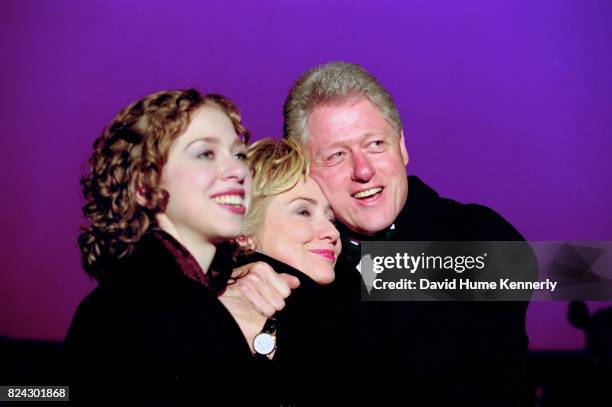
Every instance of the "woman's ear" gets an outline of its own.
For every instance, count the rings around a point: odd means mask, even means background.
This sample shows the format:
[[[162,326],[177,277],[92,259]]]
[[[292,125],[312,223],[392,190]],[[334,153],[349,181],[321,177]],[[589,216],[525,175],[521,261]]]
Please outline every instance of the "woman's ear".
[[[148,202],[146,198],[146,190],[142,184],[142,183],[138,177],[134,182],[134,187],[136,198],[136,202],[140,205],[148,208]]]
[[[256,250],[256,246],[253,238],[252,237],[241,234],[235,238],[236,243],[239,247],[243,249]]]
[[[142,192],[138,187],[136,190],[136,202],[140,205],[144,207],[146,207],[146,204],[147,202]]]

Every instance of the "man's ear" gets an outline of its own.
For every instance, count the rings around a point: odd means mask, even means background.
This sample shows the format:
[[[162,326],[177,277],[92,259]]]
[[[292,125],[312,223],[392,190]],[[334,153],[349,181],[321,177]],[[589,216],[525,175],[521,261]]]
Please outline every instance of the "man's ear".
[[[400,149],[404,164],[405,167],[408,164],[409,160],[409,156],[406,147],[404,137],[403,128],[400,132]]]
[[[235,238],[236,244],[240,247],[244,249],[247,249],[255,251],[256,250],[256,246],[253,238],[252,237],[241,234]]]

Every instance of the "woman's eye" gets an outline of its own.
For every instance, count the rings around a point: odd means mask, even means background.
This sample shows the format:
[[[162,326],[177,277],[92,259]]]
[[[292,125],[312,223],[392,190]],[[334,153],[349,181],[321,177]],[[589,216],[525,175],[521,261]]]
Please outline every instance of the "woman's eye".
[[[235,154],[235,158],[236,158],[241,161],[246,161],[247,159],[247,154],[243,152]]]
[[[206,150],[208,151],[204,151],[198,154],[197,158],[202,158],[210,160],[214,158],[214,152],[210,150]]]
[[[301,216],[309,217],[310,215],[310,211],[308,209],[302,208],[300,209],[298,209],[296,213]]]

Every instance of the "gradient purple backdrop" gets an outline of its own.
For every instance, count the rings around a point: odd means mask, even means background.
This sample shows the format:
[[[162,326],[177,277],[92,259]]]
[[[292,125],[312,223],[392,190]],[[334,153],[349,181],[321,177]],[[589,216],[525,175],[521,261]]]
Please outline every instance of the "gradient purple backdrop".
[[[227,95],[238,103],[255,138],[282,135],[282,103],[293,80],[314,64],[340,59],[364,65],[392,92],[402,115],[410,158],[409,173],[418,175],[444,195],[465,202],[478,202],[495,208],[531,240],[612,240],[612,172],[610,162],[612,144],[612,2],[604,0],[486,1],[225,1],[95,1],[25,0],[0,3],[1,83],[7,93],[1,102],[2,121],[0,189],[4,197],[0,210],[3,232],[0,238],[0,336],[62,339],[77,305],[94,285],[81,270],[76,242],[82,203],[78,182],[93,141],[118,110],[139,97],[160,89],[194,87]],[[583,336],[565,321],[566,303],[533,303],[527,316],[532,349],[569,349],[583,346]]]

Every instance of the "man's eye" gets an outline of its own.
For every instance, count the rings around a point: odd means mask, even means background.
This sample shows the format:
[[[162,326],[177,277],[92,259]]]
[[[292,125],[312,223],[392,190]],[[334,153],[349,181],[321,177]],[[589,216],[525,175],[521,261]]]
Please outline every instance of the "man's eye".
[[[327,156],[326,162],[331,163],[329,162],[333,163],[341,160],[345,156],[345,152],[343,151],[337,151],[339,152],[335,152]]]
[[[370,143],[371,150],[372,149],[376,151],[380,151],[380,150],[384,149],[386,142],[385,144],[385,140],[375,140]]]
[[[207,150],[198,154],[197,158],[203,158],[209,160],[214,159],[215,155],[213,151],[211,150]]]
[[[241,161],[246,161],[247,159],[247,154],[243,152],[235,154],[235,158],[236,158]]]

